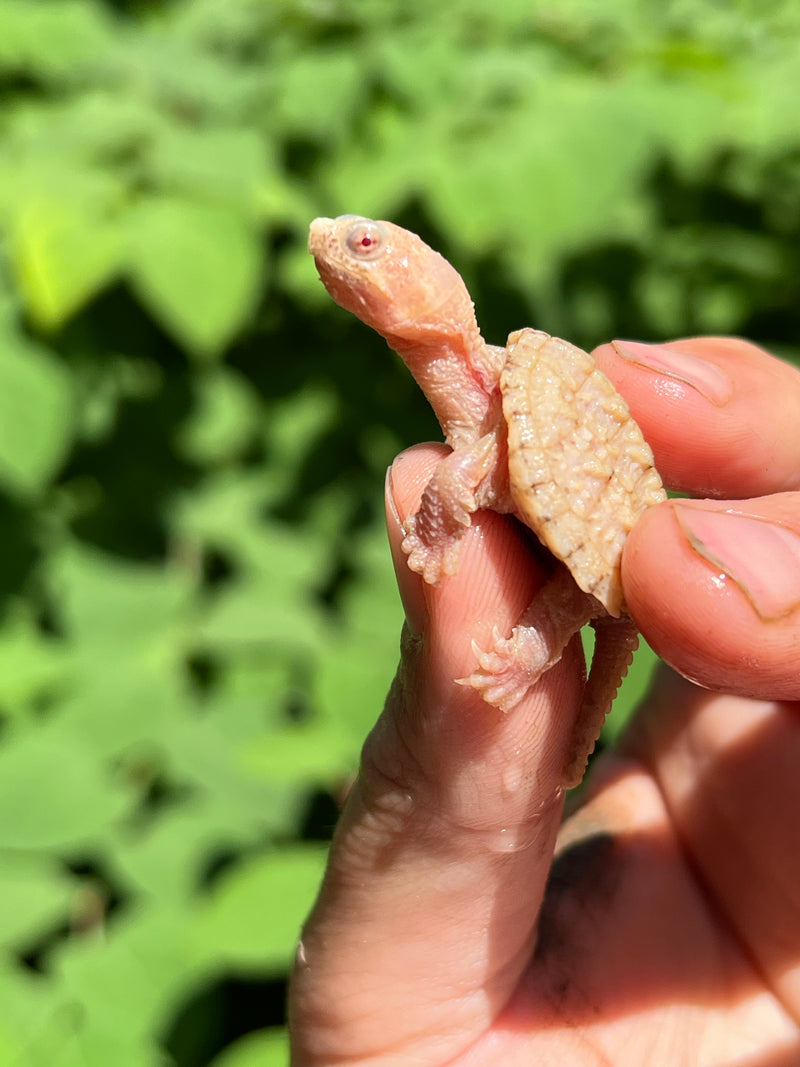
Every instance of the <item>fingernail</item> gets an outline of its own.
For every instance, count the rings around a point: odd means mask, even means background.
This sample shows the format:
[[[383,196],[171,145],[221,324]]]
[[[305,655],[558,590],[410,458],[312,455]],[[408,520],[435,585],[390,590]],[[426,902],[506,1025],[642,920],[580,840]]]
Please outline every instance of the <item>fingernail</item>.
[[[717,365],[697,356],[689,355],[672,347],[625,340],[614,340],[611,345],[620,356],[630,362],[689,385],[716,406],[723,406],[732,397],[733,389],[731,381]]]
[[[403,521],[396,503],[392,478],[392,466],[387,469],[385,483],[385,498],[387,514],[396,524],[394,536],[390,535],[390,548],[399,592],[408,628],[413,637],[420,635],[426,627],[428,613],[421,578],[409,569],[406,556],[401,549]]]
[[[402,528],[403,522],[402,518],[398,509],[394,493],[392,473],[392,467],[391,465],[386,469],[385,482],[385,499],[387,510],[400,528]]]
[[[782,618],[800,606],[800,536],[788,528],[761,518],[736,512],[711,510],[699,504],[675,503],[673,507],[679,525],[692,549],[700,556],[717,567],[741,589],[761,618],[766,621]]]

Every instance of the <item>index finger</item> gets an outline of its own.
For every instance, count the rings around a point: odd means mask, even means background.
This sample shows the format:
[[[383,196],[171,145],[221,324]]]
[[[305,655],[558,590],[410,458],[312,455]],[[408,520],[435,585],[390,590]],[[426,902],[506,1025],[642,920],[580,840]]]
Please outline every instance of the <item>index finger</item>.
[[[600,347],[593,354],[598,366],[612,381],[625,398],[654,453],[657,467],[667,487],[694,495],[730,499],[754,497],[800,488],[800,371],[753,344],[737,338],[696,337],[655,345],[620,340]]]

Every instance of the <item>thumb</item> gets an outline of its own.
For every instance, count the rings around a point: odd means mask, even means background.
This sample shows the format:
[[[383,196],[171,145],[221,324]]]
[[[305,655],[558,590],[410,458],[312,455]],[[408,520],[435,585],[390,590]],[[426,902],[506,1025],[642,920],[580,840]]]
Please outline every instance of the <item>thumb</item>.
[[[454,682],[473,669],[472,640],[487,643],[494,625],[508,633],[543,581],[524,530],[507,518],[481,512],[465,536],[458,574],[431,588],[409,571],[401,549],[402,520],[413,512],[443,448],[420,445],[397,458],[387,481],[387,516],[390,540],[407,617],[400,666],[385,708],[364,747],[361,770],[337,830],[323,887],[304,934],[291,993],[297,1066],[339,1061],[442,1063],[448,1061],[485,1031],[511,994],[527,964],[562,811],[561,771],[583,687],[583,664],[579,641],[572,641],[563,658],[507,715],[485,704],[477,693]]]

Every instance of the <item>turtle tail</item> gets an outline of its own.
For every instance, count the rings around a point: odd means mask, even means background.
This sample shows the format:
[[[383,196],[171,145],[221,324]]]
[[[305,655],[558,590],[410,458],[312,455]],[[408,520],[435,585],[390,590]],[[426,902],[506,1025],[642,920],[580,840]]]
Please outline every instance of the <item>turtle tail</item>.
[[[577,719],[567,759],[564,766],[562,781],[565,788],[572,788],[580,782],[605,720],[621,683],[627,673],[638,645],[639,635],[635,624],[629,616],[625,615],[618,619],[606,616],[592,620],[591,624],[596,634],[595,648],[584,692],[581,710]]]

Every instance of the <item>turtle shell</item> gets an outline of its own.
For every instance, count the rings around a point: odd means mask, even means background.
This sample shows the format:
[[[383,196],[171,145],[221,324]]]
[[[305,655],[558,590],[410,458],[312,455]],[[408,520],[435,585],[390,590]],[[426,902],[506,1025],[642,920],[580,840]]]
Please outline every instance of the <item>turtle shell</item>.
[[[508,432],[508,462],[510,491],[518,516],[534,531],[545,546],[568,568],[580,588],[598,599],[612,617],[625,611],[620,573],[621,554],[628,534],[645,509],[667,498],[649,446],[613,383],[597,369],[590,355],[567,342],[530,328],[510,334],[500,386]]]

